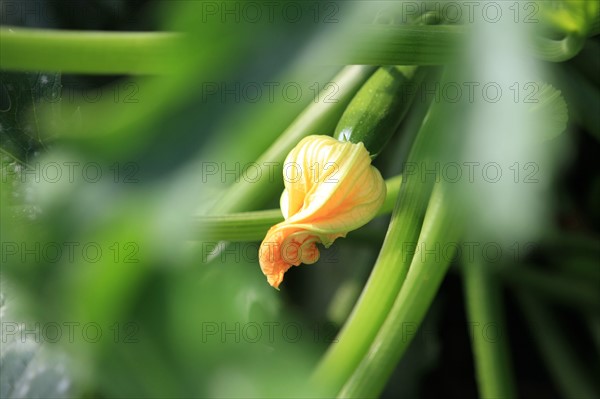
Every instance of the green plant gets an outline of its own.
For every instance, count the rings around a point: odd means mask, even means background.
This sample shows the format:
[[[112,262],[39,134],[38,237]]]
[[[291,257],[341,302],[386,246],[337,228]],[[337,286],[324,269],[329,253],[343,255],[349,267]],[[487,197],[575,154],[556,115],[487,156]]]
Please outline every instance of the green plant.
[[[598,215],[599,175],[588,153],[577,163],[575,156],[598,148],[598,70],[598,2],[561,1],[482,5],[483,9],[498,7],[506,18],[452,19],[447,5],[413,12],[410,2],[291,3],[305,14],[299,23],[289,21],[288,3],[254,2],[264,19],[251,19],[243,2],[224,14],[219,2],[154,3],[154,32],[73,31],[5,26],[0,27],[0,106],[2,286],[2,397],[44,396],[109,397],[374,397],[386,395],[409,397],[426,394],[425,380],[449,322],[441,318],[443,283],[459,275],[465,296],[447,295],[466,310],[464,336],[470,338],[474,376],[480,398],[559,394],[566,397],[593,397],[600,392],[592,376],[599,368]],[[377,218],[323,252],[320,264],[295,269],[279,294],[265,283],[257,262],[258,243],[270,227],[283,219],[277,203],[286,177],[285,157],[304,136],[329,135],[366,145],[386,180],[387,196]],[[527,375],[512,341],[525,339],[521,324],[531,331],[554,386],[548,391],[527,392]],[[570,167],[584,182],[585,189],[566,185],[561,173]],[[437,332],[431,343],[420,340],[419,327],[430,325]],[[88,82],[73,100],[73,82]],[[568,331],[559,321],[569,320],[578,327]],[[113,76],[109,83],[97,84],[102,76]],[[486,336],[491,325],[501,336]],[[517,310],[524,324],[506,309]],[[459,379],[468,371],[454,370]]]

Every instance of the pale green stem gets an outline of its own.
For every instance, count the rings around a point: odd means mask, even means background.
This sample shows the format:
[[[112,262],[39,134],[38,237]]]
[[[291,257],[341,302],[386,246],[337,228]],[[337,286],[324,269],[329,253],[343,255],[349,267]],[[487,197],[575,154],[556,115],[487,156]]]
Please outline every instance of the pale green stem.
[[[409,269],[411,257],[406,256],[406,251],[414,251],[433,185],[431,179],[421,180],[421,176],[414,175],[403,180],[388,230],[377,261],[362,293],[350,316],[341,331],[335,344],[331,345],[313,374],[312,381],[318,391],[325,395],[336,395],[350,377],[369,348],[392,306]],[[435,124],[431,122],[434,118],[426,118],[417,135],[409,157],[410,163],[425,160],[430,137],[436,133]]]
[[[118,32],[57,30],[2,27],[0,31],[0,69],[30,71],[52,71],[68,73],[107,74],[154,74],[172,71],[177,53],[172,50],[183,42],[178,34],[165,32]],[[469,33],[468,27],[453,25],[394,26],[378,25],[359,26],[343,30],[343,36],[334,35],[326,37],[313,59],[323,64],[338,65],[360,64],[365,65],[442,65],[452,60],[460,51],[462,41]],[[538,38],[531,53],[544,60],[557,62],[572,58],[580,50],[585,38],[569,36],[560,41]],[[348,45],[340,45],[341,38]]]
[[[473,353],[480,398],[516,398],[516,392],[511,364],[510,355],[500,282],[487,263],[486,265],[478,255],[473,258],[465,260],[462,269],[463,273],[465,300],[469,327],[469,331]]]
[[[412,258],[406,279],[394,301],[393,305],[364,357],[338,395],[341,398],[357,398],[376,397],[380,395],[396,365],[412,340],[433,300],[453,258],[452,249],[456,247],[447,245],[459,241],[461,232],[458,215],[452,201],[442,185],[438,184],[433,192],[415,251],[406,253],[402,245],[396,245],[396,252],[402,252],[406,258]],[[441,248],[452,248],[448,252]],[[399,266],[392,263],[388,266]]]

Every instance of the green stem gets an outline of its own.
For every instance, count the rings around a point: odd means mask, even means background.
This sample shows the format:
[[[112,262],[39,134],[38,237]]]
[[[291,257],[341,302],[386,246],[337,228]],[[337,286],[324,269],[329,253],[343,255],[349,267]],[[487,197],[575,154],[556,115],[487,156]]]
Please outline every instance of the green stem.
[[[173,69],[177,51],[173,51],[182,41],[178,34],[165,32],[117,32],[52,30],[2,27],[0,31],[0,69],[30,71],[54,71],[68,73],[111,74],[147,74],[166,73]],[[323,40],[320,48],[312,58],[320,63],[344,65],[443,65],[461,52],[461,43],[469,34],[468,27],[455,25],[375,26],[347,27]],[[544,60],[559,62],[573,57],[581,48],[584,38],[569,36],[561,41],[538,38],[531,53]]]
[[[177,34],[160,32],[111,32],[89,31],[67,31],[10,27],[1,27],[0,32],[0,69],[35,71],[58,71],[66,73],[113,74],[151,74],[168,72],[173,64],[170,55],[175,44],[180,41]]]
[[[315,56],[316,59],[329,63],[376,65],[441,65],[446,63],[454,57],[460,50],[459,43],[468,35],[466,27],[445,25],[365,25],[340,30],[339,35],[330,37],[322,42],[322,46]],[[347,43],[352,45],[339,45],[339,43]]]
[[[496,276],[491,272],[490,267],[477,257],[477,259],[468,259],[463,266],[464,288],[470,336],[473,352],[480,398],[511,398],[516,397],[514,379],[509,356],[510,352],[507,338],[501,292]],[[485,333],[488,326],[492,326],[497,335],[489,336]]]
[[[79,73],[146,74],[167,72],[172,65],[170,49],[181,43],[176,34],[161,32],[103,32],[32,29],[3,26],[0,30],[1,50],[0,65],[2,69],[35,71],[40,70]],[[369,26],[356,28],[341,29],[324,41],[320,51],[312,58],[322,63],[342,65],[437,65],[445,63],[457,50],[456,41],[465,36],[465,29],[457,26],[428,26],[406,27]],[[350,43],[340,47],[339,43]]]
[[[195,217],[194,222],[195,227],[192,238],[196,240],[235,241],[257,241],[263,238],[270,227],[282,221],[283,217],[280,209],[270,209],[259,211],[241,212],[218,216],[210,215]]]
[[[376,65],[444,65],[461,55],[464,48],[463,44],[471,33],[470,26],[448,25],[376,25],[354,26],[350,29],[344,29],[338,35],[323,41],[322,49],[315,54],[315,59],[330,63]],[[545,61],[562,62],[575,56],[582,48],[585,38],[574,35],[569,35],[561,40],[552,40],[545,37],[536,36],[529,51],[534,56]],[[352,45],[340,46],[339,43],[351,43]]]
[[[568,339],[564,335],[561,326],[543,304],[530,294],[521,291],[519,299],[525,317],[541,355],[564,397],[571,398],[597,398],[599,393],[595,391],[593,385],[587,378],[587,370],[573,354],[572,348],[568,345]]]
[[[312,382],[322,395],[329,396],[337,394],[352,374],[369,348],[393,304],[407,274],[411,258],[405,255],[405,251],[414,252],[433,185],[432,179],[423,179],[418,175],[413,175],[403,181],[380,254],[364,289],[350,316],[340,333],[336,344],[330,346],[313,375]],[[423,123],[417,135],[408,160],[410,162],[423,162],[428,154],[430,136],[436,135],[437,130],[430,113]]]
[[[546,61],[561,62],[571,59],[580,52],[583,47],[585,41],[585,37],[571,34],[560,40],[555,40],[542,37],[535,37],[533,44],[534,44],[533,53],[539,58]]]
[[[382,326],[356,370],[341,391],[337,397],[363,398],[379,396],[400,358],[409,345],[432,302],[453,258],[454,254],[441,248],[455,249],[455,245],[447,245],[457,241],[461,233],[456,207],[443,186],[438,184],[433,192],[415,252],[409,252],[403,256],[414,253],[407,276]],[[405,252],[403,248],[396,243],[396,252]],[[387,266],[398,267],[392,263]]]
[[[193,238],[201,240],[230,241],[255,241],[262,240],[265,236],[270,227],[284,220],[279,208],[267,210],[235,213],[217,216],[209,215],[196,217],[194,223],[196,227]],[[384,203],[377,213],[378,216],[388,214],[392,211],[401,186],[402,176],[400,175],[386,180],[387,193]]]

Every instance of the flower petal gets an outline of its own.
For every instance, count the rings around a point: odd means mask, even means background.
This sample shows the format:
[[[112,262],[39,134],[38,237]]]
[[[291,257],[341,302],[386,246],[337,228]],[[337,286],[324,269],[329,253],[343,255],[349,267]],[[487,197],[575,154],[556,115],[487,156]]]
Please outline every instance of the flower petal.
[[[319,259],[318,242],[330,247],[334,240],[363,225],[373,218],[385,199],[386,186],[378,170],[372,166],[369,154],[362,143],[342,142],[328,136],[307,136],[289,154],[284,165],[284,180],[285,188],[280,199],[280,204],[285,220],[270,229],[259,251],[259,259],[262,270],[271,285],[277,288],[283,279],[283,275],[291,266],[303,263],[311,264]]]

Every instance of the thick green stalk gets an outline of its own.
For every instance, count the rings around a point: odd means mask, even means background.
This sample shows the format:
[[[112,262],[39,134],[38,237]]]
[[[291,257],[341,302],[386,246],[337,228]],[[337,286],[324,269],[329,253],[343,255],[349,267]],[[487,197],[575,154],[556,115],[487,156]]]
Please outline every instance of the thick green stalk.
[[[167,72],[172,64],[171,49],[181,42],[176,34],[163,32],[116,32],[34,29],[11,27],[1,27],[0,32],[1,47],[0,58],[0,69],[36,71],[60,71],[68,73],[145,74]],[[438,65],[445,63],[457,50],[456,42],[465,35],[465,29],[457,26],[420,26],[414,27],[355,26],[337,30],[337,34],[325,36],[321,48],[312,59],[321,63],[333,65]]]
[[[415,251],[405,252],[406,248],[396,242],[396,253],[403,253],[405,258],[410,258],[414,252],[407,276],[383,324],[362,360],[337,397],[362,398],[379,396],[400,358],[410,343],[432,302],[454,256],[453,251],[461,234],[460,219],[453,202],[442,185],[438,184],[433,192]],[[397,264],[389,263],[387,267],[397,267]]]
[[[27,70],[60,71],[66,73],[141,74],[167,73],[172,63],[170,55],[174,45],[180,41],[178,34],[159,32],[114,32],[31,29],[12,27],[1,27],[0,32],[0,69],[13,70]]]
[[[490,269],[490,265],[484,263],[476,254],[473,259],[465,259],[463,266],[463,276],[466,307],[469,324],[469,331],[474,358],[479,394],[480,398],[511,398],[516,397],[516,392],[509,354],[510,354],[506,331],[506,326],[500,285],[496,275]],[[493,335],[487,333],[488,327],[492,327]]]
[[[323,395],[334,395],[338,393],[358,365],[370,346],[393,304],[408,271],[411,259],[403,254],[407,251],[414,251],[433,185],[433,179],[424,179],[418,173],[410,176],[404,176],[396,204],[386,236],[376,263],[364,289],[350,316],[341,331],[335,344],[330,346],[313,375],[312,382]],[[436,131],[436,124],[430,122],[435,118],[426,118],[417,135],[408,160],[410,162],[422,162],[426,158],[429,141]]]
[[[215,216],[209,215],[196,217],[195,222],[196,227],[193,238],[202,240],[227,241],[255,241],[262,240],[271,226],[283,221],[283,217],[279,208],[259,211],[234,213],[225,215]],[[400,175],[386,180],[387,193],[384,203],[377,213],[378,216],[390,213],[392,211],[401,186],[402,176]]]
[[[0,31],[0,69],[30,71],[58,71],[68,73],[111,74],[155,74],[171,71],[177,52],[173,51],[181,42],[176,33],[158,32],[104,32],[55,30],[2,27]],[[453,25],[408,25],[386,26],[371,25],[347,27],[339,30],[336,34],[324,37],[320,48],[311,59],[320,63],[334,65],[442,65],[453,59],[460,51],[462,42],[469,34],[468,27]],[[543,60],[559,62],[571,58],[581,49],[583,38],[568,37],[561,41],[539,38],[535,42],[532,53]]]
[[[331,45],[337,42],[342,42],[340,38],[324,42],[322,51],[317,53],[316,58],[327,62],[375,65],[441,65],[447,63],[460,52],[460,44],[468,34],[468,30],[464,26],[450,25],[360,25],[344,31],[343,41],[352,45]]]

